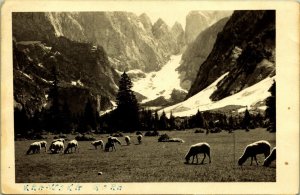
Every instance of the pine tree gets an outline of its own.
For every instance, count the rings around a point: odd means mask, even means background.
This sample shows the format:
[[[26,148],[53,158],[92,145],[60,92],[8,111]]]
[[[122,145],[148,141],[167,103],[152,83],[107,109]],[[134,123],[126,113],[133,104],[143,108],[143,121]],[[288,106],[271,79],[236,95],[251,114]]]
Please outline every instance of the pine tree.
[[[160,115],[159,123],[159,127],[160,129],[164,129],[164,130],[168,128],[168,120],[164,111],[163,110],[161,117]]]
[[[242,123],[242,127],[247,130],[249,130],[249,128],[251,117],[249,112],[247,108],[246,109],[245,113]]]
[[[175,129],[175,118],[172,113],[171,111],[169,121],[169,127],[171,130]]]
[[[84,123],[85,125],[85,129],[88,130],[93,130],[91,129],[95,130],[96,128],[96,113],[95,113],[91,102],[89,98],[86,104],[83,116]]]
[[[50,89],[49,94],[49,98],[52,102],[49,112],[49,116],[48,120],[50,127],[49,127],[52,131],[57,133],[60,129],[61,122],[60,113],[59,93],[58,86],[59,81],[58,80],[58,72],[56,66],[56,62],[54,58],[53,60],[52,60],[54,64],[52,68],[53,84]]]
[[[29,122],[29,117],[28,117],[24,108],[18,109],[20,108],[14,108],[14,128],[15,134],[24,134],[28,130]]]
[[[69,106],[66,100],[65,100],[62,108],[61,115],[60,115],[62,118],[62,132],[65,133],[70,133],[70,132],[72,128],[72,121],[73,123],[72,119],[71,110],[70,112]]]
[[[204,124],[202,123],[204,123],[204,119],[202,113],[198,110],[195,116],[195,127],[199,127],[203,128]]]
[[[228,126],[230,129],[235,129],[235,122],[232,115],[229,117]]]
[[[139,106],[136,97],[134,93],[131,89],[133,86],[131,80],[128,75],[124,72],[121,76],[121,78],[119,82],[119,89],[117,95],[117,107],[115,111],[116,115],[116,121],[115,121],[117,124],[119,129],[125,131],[133,131],[138,129],[139,123]]]
[[[272,85],[268,91],[271,93],[271,96],[267,98],[266,103],[267,108],[265,112],[266,114],[266,118],[268,118],[270,122],[268,129],[272,132],[276,132],[276,82],[274,81]]]

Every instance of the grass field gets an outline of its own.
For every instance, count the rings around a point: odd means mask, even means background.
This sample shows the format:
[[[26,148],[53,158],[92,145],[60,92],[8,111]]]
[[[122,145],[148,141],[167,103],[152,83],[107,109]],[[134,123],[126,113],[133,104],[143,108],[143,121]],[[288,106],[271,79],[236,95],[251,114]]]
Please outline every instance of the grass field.
[[[242,154],[246,145],[255,141],[264,139],[270,142],[272,147],[276,146],[275,138],[276,134],[267,132],[265,129],[256,129],[249,132],[242,130],[236,131],[230,134],[226,132],[214,134],[195,134],[193,130],[181,131],[171,131],[166,133],[171,137],[178,137],[184,139],[186,143],[167,143],[157,142],[158,137],[144,137],[143,141],[141,145],[137,145],[136,135],[130,133],[132,144],[126,147],[124,138],[119,138],[123,145],[117,145],[117,152],[105,152],[99,149],[96,151],[88,141],[79,142],[80,149],[79,153],[64,154],[53,154],[42,152],[40,154],[28,155],[25,154],[29,145],[34,141],[15,141],[15,152],[16,182],[19,183],[35,182],[39,183],[48,182],[142,182],[228,182],[232,181],[237,182],[245,181],[264,182],[276,182],[276,164],[274,161],[270,167],[263,167],[262,163],[264,159],[263,155],[258,155],[259,167],[255,163],[251,167],[249,158],[241,168],[237,164],[237,160]],[[205,159],[205,164],[184,164],[184,157],[190,146],[199,142],[208,142],[211,147],[211,153],[212,163],[208,165],[208,159]],[[97,139],[107,140],[107,135],[96,135]],[[71,134],[68,139],[75,138]],[[203,158],[201,153],[199,161]],[[102,175],[96,174],[101,171]],[[52,141],[49,138],[48,143]]]

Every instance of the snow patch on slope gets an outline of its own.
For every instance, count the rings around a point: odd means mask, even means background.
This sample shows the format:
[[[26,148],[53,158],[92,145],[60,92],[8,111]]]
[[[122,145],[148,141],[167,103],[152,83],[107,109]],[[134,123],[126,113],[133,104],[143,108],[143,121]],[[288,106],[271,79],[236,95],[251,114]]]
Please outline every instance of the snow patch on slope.
[[[175,89],[185,91],[187,91],[180,87],[180,80],[178,71],[176,71],[176,68],[180,65],[181,55],[177,55],[175,56],[171,56],[171,59],[160,70],[156,72],[145,73],[146,77],[145,78],[141,78],[134,81],[133,82],[133,86],[132,90],[141,94],[146,97],[147,97],[142,103],[158,98],[159,96],[163,96],[164,98],[169,99],[174,88]]]
[[[249,87],[233,95],[220,100],[215,102],[211,101],[209,97],[217,88],[216,86],[218,82],[224,78],[228,73],[226,73],[220,77],[213,83],[209,86],[195,95],[191,97],[185,101],[169,107],[163,109],[166,114],[170,114],[171,111],[174,116],[187,116],[194,115],[198,110],[203,111],[215,109],[224,107],[228,105],[236,105],[247,106],[250,108],[256,104],[264,100],[271,95],[268,91],[272,84],[275,77],[268,77],[252,86]],[[163,111],[161,110],[159,114]]]

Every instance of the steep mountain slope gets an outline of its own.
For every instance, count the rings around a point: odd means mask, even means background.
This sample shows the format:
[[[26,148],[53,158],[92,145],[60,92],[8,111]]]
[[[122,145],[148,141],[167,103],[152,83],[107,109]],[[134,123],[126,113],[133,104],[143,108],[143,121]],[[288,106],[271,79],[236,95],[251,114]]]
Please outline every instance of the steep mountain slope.
[[[184,89],[189,90],[193,81],[195,80],[199,67],[206,59],[210,53],[214,45],[218,33],[221,32],[224,26],[228,20],[230,18],[224,18],[222,19],[206,29],[199,34],[195,40],[191,43],[190,43],[184,53],[183,53],[180,66],[178,68],[179,73],[180,71],[181,79],[181,85]]]
[[[114,98],[117,88],[116,84],[119,78],[118,74],[114,70],[110,65],[106,54],[102,47],[98,46],[94,46],[90,44],[71,41],[63,37],[51,39],[53,43],[43,43],[39,41],[14,41],[13,48],[14,99],[15,106],[24,108],[28,114],[32,114],[36,111],[49,107],[51,103],[48,98],[49,96],[49,89],[53,86],[54,74],[53,70],[55,66],[57,76],[59,81],[59,100],[62,104],[67,103],[71,112],[77,114],[82,112],[88,99],[92,100],[95,106],[100,99],[101,105],[101,109],[104,110],[111,107],[110,99]]]
[[[155,40],[159,40],[158,45],[159,49],[160,48],[166,53],[170,50],[169,52],[173,53],[171,54],[176,54],[178,53],[180,49],[179,49],[177,44],[177,40],[173,35],[170,28],[168,26],[160,17],[154,24],[152,28],[152,30],[153,36],[157,39]]]
[[[190,89],[187,98],[191,97],[201,91],[212,83],[224,73],[229,72],[227,76],[218,83],[217,88],[211,96],[212,100],[216,101],[236,93],[253,85],[266,78],[275,74],[275,11],[271,10],[266,11],[235,11],[224,27],[222,32],[218,34],[215,44],[211,52],[205,61],[200,67],[195,80]]]
[[[192,42],[193,42],[200,32],[201,32],[216,22],[225,17],[227,17],[231,15],[233,11],[191,11],[186,17],[185,36],[186,45]]]
[[[22,37],[22,40],[40,40],[50,42],[56,36],[64,36],[69,39],[80,42],[86,42],[93,43],[97,45],[102,45],[107,54],[112,65],[120,71],[135,69],[140,69],[144,71],[151,71],[160,69],[163,64],[168,61],[170,55],[178,52],[180,48],[177,44],[176,37],[173,36],[168,26],[161,20],[157,21],[153,27],[146,13],[139,16],[129,12],[67,12],[69,13],[60,12],[52,13],[18,13],[14,14],[15,22],[13,23],[14,35],[17,39]]]
[[[176,23],[172,26],[171,31],[173,35],[174,36],[176,41],[179,48],[180,49],[184,49],[185,43],[185,35],[184,30],[182,26],[179,22],[174,22]]]

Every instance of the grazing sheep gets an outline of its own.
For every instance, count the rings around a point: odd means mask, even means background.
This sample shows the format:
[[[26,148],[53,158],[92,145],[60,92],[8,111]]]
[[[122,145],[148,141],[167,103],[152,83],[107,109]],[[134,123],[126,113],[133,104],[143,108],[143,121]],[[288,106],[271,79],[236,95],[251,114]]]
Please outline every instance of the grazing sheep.
[[[121,143],[116,137],[110,136],[108,138],[108,142],[119,143],[117,144],[121,145]]]
[[[238,163],[240,165],[242,165],[250,156],[251,158],[251,164],[249,165],[252,165],[253,158],[255,159],[257,166],[258,164],[256,156],[258,154],[263,154],[265,155],[265,159],[270,153],[270,147],[271,147],[269,142],[262,140],[261,140],[248,145],[245,149],[243,155],[239,158]]]
[[[270,165],[272,161],[276,160],[276,147],[274,147],[271,152],[271,153],[264,161],[263,167],[264,166],[269,166]]]
[[[139,144],[141,144],[142,140],[143,135],[142,137],[142,135],[138,135],[137,138]]]
[[[64,152],[65,154],[70,152],[69,151],[71,148],[71,152],[73,152],[73,148],[75,148],[75,152],[79,150],[76,149],[78,148],[78,144],[77,140],[72,140],[71,142],[70,140]]]
[[[47,151],[46,146],[47,146],[47,142],[45,141],[40,141],[41,147],[41,148],[45,148],[45,153]]]
[[[31,154],[40,153],[41,147],[41,143],[39,142],[35,142],[33,143],[29,146],[29,147],[28,151],[26,153],[27,155],[30,154],[31,151],[33,153]]]
[[[131,144],[130,139],[130,137],[129,136],[125,136],[125,140],[128,146],[129,145]]]
[[[108,141],[105,145],[105,152],[109,152],[109,149],[112,148],[112,152],[114,149],[116,152],[115,143],[111,141]]]
[[[183,139],[179,138],[171,138],[167,141],[170,142],[177,142],[184,143],[185,141]]]
[[[192,164],[194,161],[194,159],[196,155],[197,163],[198,165],[198,154],[202,153],[204,154],[204,158],[202,160],[201,164],[203,164],[204,160],[206,157],[207,154],[209,158],[209,163],[211,163],[210,152],[210,145],[207,143],[197,143],[199,144],[192,145],[189,150],[185,157],[186,162],[188,165],[191,156],[193,156]]]
[[[100,145],[102,150],[104,145],[104,144],[102,140],[96,140],[98,141],[94,141],[90,143],[95,147],[96,150],[98,148],[96,147]]]
[[[52,151],[51,150],[52,148],[54,143],[57,142],[62,142],[64,145],[64,139],[62,138],[58,139],[56,139],[52,141],[48,150]]]
[[[64,143],[65,141],[65,139],[63,138],[58,138],[60,139],[55,139],[51,142],[53,143],[57,141],[60,141]]]
[[[109,136],[108,139],[107,143],[105,145],[105,151],[108,152],[110,147],[111,149],[112,147],[112,151],[115,150],[116,152],[115,143],[117,143],[121,145],[121,142],[115,137]]]
[[[57,142],[53,142],[50,147],[49,149],[52,153],[56,153],[63,152],[64,148],[64,143],[61,141],[55,141]]]

